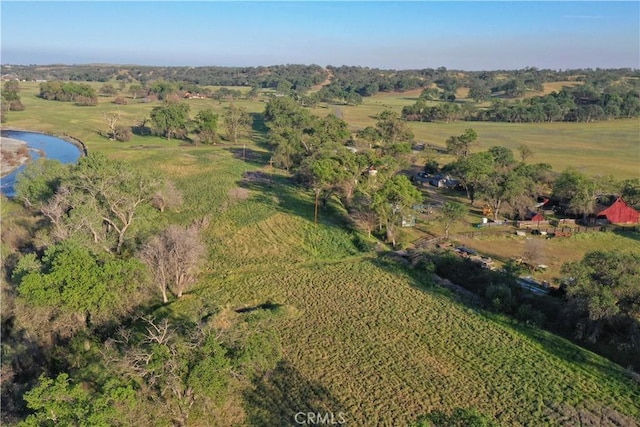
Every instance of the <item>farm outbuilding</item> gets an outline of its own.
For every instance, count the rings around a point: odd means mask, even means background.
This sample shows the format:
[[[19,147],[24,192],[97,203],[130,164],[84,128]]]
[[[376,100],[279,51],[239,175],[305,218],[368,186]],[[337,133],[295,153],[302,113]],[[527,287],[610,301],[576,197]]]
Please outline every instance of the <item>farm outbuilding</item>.
[[[623,199],[619,197],[609,206],[607,206],[597,209],[594,216],[596,221],[600,220],[604,220],[614,224],[635,224],[640,222],[640,212],[639,212],[627,204]]]

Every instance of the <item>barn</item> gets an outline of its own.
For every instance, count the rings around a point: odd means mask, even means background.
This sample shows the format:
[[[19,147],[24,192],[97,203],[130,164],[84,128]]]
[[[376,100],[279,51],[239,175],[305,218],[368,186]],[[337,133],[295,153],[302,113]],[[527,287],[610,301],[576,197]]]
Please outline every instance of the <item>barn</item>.
[[[596,221],[607,221],[614,224],[635,224],[640,222],[640,212],[639,212],[627,204],[622,198],[618,197],[610,206],[602,207],[596,210],[595,215],[594,214]]]

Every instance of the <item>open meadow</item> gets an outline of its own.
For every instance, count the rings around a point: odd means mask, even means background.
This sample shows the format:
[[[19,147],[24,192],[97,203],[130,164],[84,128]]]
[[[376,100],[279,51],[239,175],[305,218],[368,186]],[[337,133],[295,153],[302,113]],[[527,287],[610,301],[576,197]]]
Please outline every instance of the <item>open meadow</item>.
[[[363,237],[346,229],[342,210],[333,204],[320,212],[320,224],[313,225],[313,194],[292,184],[288,177],[270,168],[263,129],[257,124],[246,143],[248,158],[241,160],[239,146],[225,143],[214,146],[193,145],[149,136],[135,136],[127,143],[111,141],[97,133],[107,129],[102,112],[121,111],[123,124],[135,124],[159,104],[134,101],[118,107],[102,96],[97,107],[83,107],[36,98],[37,83],[21,83],[25,112],[9,112],[6,126],[61,135],[68,134],[85,142],[89,151],[100,151],[171,178],[184,194],[184,207],[169,215],[169,221],[185,224],[209,214],[212,222],[206,233],[209,260],[196,288],[168,307],[177,315],[190,316],[208,303],[219,307],[221,320],[249,316],[238,309],[249,308],[269,319],[269,328],[278,338],[283,358],[269,375],[238,387],[231,401],[243,407],[246,415],[230,415],[223,425],[294,425],[293,415],[300,411],[344,412],[348,426],[406,426],[428,411],[474,407],[506,426],[573,426],[588,422],[629,426],[640,425],[640,382],[618,365],[554,335],[466,305],[453,294],[432,284],[424,271],[406,269],[376,253],[360,251],[358,243]],[[613,174],[619,179],[638,176],[640,125],[636,119],[586,124],[567,123],[514,125],[497,123],[411,123],[418,141],[444,146],[445,139],[470,127],[477,130],[482,150],[495,144],[515,148],[524,142],[535,152],[534,162],[548,162],[558,171],[572,164],[592,174]],[[366,99],[363,106],[339,108],[354,129],[375,124],[374,116],[389,106],[395,110],[414,102],[399,93]],[[580,250],[573,253],[568,240],[550,242],[549,256],[564,250],[569,260],[588,247],[597,248],[608,238],[616,245],[630,244],[629,237],[610,235],[585,239]],[[191,115],[208,106],[221,112],[228,103],[208,100],[189,100]],[[237,101],[251,113],[262,113],[264,101]],[[194,414],[193,425],[207,425],[207,414]],[[502,257],[498,241],[490,253]],[[315,108],[316,113],[327,114],[332,108]]]

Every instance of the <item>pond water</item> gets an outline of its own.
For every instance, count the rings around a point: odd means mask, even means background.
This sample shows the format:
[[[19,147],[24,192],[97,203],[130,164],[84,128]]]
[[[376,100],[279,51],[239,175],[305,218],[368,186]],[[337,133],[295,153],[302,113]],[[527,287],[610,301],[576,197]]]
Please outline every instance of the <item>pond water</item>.
[[[45,158],[58,160],[63,163],[75,163],[82,154],[81,149],[71,142],[52,136],[34,132],[18,131],[8,131],[2,131],[2,137],[17,139],[26,142],[30,150],[30,154],[33,160],[40,158],[43,153]],[[17,178],[20,173],[26,167],[26,163],[8,175],[0,179],[0,191],[9,198],[15,196],[14,186]]]

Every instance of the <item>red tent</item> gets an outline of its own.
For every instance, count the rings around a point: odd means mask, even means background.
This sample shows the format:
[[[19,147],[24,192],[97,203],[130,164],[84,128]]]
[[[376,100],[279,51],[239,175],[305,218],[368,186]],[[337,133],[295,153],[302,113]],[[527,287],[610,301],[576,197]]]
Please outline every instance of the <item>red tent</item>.
[[[596,213],[597,219],[605,219],[612,223],[636,223],[640,222],[640,213],[633,208],[627,205],[621,198],[617,198],[615,202],[608,207],[604,208]]]

